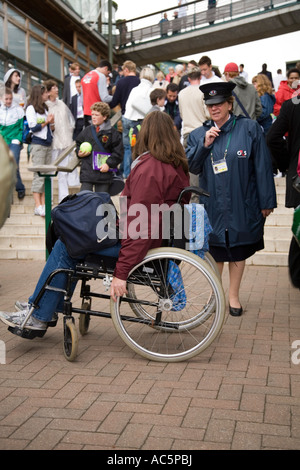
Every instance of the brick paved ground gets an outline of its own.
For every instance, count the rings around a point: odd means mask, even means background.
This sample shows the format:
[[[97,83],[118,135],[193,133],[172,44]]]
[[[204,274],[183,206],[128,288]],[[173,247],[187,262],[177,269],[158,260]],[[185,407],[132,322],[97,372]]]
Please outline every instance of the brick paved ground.
[[[286,268],[247,266],[240,298],[247,312],[240,318],[227,317],[223,330],[219,338],[204,353],[187,362],[171,364],[149,362],[134,354],[118,337],[109,319],[92,319],[89,334],[79,339],[79,354],[75,363],[65,361],[62,349],[62,324],[60,319],[57,328],[49,329],[44,338],[31,341],[19,338],[9,333],[4,324],[0,324],[0,337],[6,347],[6,365],[0,364],[0,449],[81,449],[132,450],[255,449],[300,449],[300,366],[291,362],[292,342],[300,339],[299,291],[290,286]],[[16,299],[26,299],[32,290],[44,262],[30,261],[0,261],[0,310],[12,310]],[[227,290],[227,279],[225,275],[224,285]]]

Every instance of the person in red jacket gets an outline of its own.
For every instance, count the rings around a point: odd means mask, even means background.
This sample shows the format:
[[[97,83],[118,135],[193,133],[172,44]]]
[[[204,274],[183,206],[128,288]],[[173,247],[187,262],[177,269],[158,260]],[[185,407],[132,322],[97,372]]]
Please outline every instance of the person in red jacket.
[[[96,69],[92,70],[85,75],[84,76],[81,81],[83,98],[83,107],[85,127],[91,124],[91,107],[94,103],[103,101],[109,104],[113,97],[108,93],[107,86],[107,77],[112,71],[112,67],[109,61],[105,60],[101,60],[98,67]]]
[[[153,111],[144,119],[135,148],[135,165],[128,178],[121,197],[120,206],[121,210],[120,221],[121,241],[109,248],[103,249],[97,254],[116,257],[117,261],[111,286],[111,297],[115,300],[126,293],[126,281],[131,269],[141,261],[149,250],[162,245],[161,229],[162,223],[162,213],[158,218],[158,236],[152,238],[151,223],[151,207],[164,204],[171,206],[176,203],[179,195],[183,189],[189,185],[189,177],[188,162],[177,131],[174,129],[171,117],[159,111]],[[75,269],[76,265],[81,260],[70,258],[65,245],[61,240],[57,240],[44,268],[33,294],[25,304],[24,309],[14,313],[0,312],[0,320],[6,324],[13,327],[21,325],[31,309],[31,305],[50,274],[57,269]],[[26,329],[45,330],[51,320],[54,313],[60,310],[64,293],[50,290],[46,290],[39,303],[39,309],[34,309],[26,325]],[[61,273],[53,279],[52,285],[65,290],[67,281],[67,274]],[[136,207],[144,207],[145,219],[141,221],[140,214]],[[140,225],[140,232],[129,230]],[[185,197],[181,201],[186,204],[189,198]],[[123,224],[124,211],[127,224]],[[122,230],[122,226],[128,226],[127,230]],[[124,196],[125,204],[121,203]],[[155,223],[157,218],[155,213]]]
[[[276,93],[276,101],[273,112],[275,116],[279,115],[282,104],[286,101],[292,98],[297,95],[298,90],[300,89],[300,70],[296,68],[293,68],[287,71],[287,80],[281,81],[278,91]]]

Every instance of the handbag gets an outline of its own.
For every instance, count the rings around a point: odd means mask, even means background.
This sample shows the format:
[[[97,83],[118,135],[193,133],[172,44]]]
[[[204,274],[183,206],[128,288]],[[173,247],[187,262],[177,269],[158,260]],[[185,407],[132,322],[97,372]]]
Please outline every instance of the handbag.
[[[83,257],[89,253],[97,252],[101,249],[110,247],[118,243],[117,213],[115,208],[108,193],[102,192],[83,191],[76,194],[70,195],[63,199],[60,204],[51,211],[51,216],[53,225],[51,230],[55,232],[56,237],[60,239],[65,244],[69,255],[73,258],[78,258]]]
[[[117,168],[115,169],[109,169],[110,172],[113,172],[113,179],[110,186],[109,191],[110,196],[114,196],[118,194],[124,189],[125,183],[123,179],[121,174],[120,174],[118,169]],[[102,154],[107,154],[103,146],[99,140],[94,126],[92,126],[92,133],[95,140]]]

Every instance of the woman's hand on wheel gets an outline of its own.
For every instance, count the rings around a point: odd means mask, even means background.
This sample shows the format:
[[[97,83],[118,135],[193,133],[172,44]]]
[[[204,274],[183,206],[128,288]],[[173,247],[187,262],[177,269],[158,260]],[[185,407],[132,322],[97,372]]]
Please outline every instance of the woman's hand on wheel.
[[[117,297],[120,297],[124,295],[125,294],[127,294],[126,281],[114,277],[112,281],[111,286],[110,294],[111,296],[115,302],[117,301]]]

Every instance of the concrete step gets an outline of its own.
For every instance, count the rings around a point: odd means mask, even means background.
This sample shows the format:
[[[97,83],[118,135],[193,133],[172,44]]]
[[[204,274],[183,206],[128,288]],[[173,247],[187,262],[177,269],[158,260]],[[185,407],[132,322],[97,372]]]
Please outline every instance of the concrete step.
[[[264,250],[263,250],[256,253],[251,257],[247,260],[247,265],[268,266],[288,266],[288,254],[286,253],[268,252]]]
[[[23,200],[19,200],[15,192],[11,209],[11,213],[4,226],[0,231],[0,259],[24,259],[45,260],[45,218],[34,215],[34,203],[31,188],[33,173],[27,169],[32,163],[27,161],[27,152],[23,150],[21,154],[21,158],[20,169],[23,182],[26,188],[26,195]],[[265,265],[274,266],[286,266],[289,246],[292,235],[291,230],[293,215],[293,209],[288,209],[284,207],[285,201],[285,178],[274,178],[276,189],[278,206],[272,214],[267,218],[265,226],[265,249],[257,253],[247,261],[247,264]],[[53,178],[52,183],[53,207],[58,204],[58,191],[57,178]],[[78,192],[79,188],[70,188],[70,193]],[[117,198],[114,198],[114,202],[118,203]]]
[[[0,247],[0,260],[13,260],[17,259],[24,260],[41,260],[45,261],[46,257],[46,253],[45,248],[39,249],[1,249]],[[41,273],[37,273],[37,277],[39,274]]]
[[[24,236],[22,237],[31,236],[39,236],[44,237],[45,235],[45,224],[34,224],[30,225],[20,224],[7,224],[9,225],[4,225],[4,226],[1,231],[0,242],[0,247],[1,245],[1,239],[4,238],[14,236]]]
[[[0,249],[24,250],[29,249],[42,249],[45,245],[45,237],[43,236],[31,234],[27,235],[22,235],[14,234],[16,235],[0,237]]]

